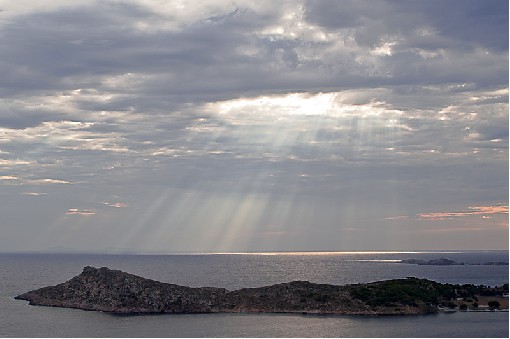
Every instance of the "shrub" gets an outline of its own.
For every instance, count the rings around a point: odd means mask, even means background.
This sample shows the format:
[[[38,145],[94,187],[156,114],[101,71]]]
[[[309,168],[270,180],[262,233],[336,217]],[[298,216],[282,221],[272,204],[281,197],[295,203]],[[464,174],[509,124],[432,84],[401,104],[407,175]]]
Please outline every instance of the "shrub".
[[[492,309],[498,309],[500,307],[500,303],[499,302],[495,300],[492,300],[488,302],[488,306]]]
[[[446,307],[451,308],[449,309],[454,309],[456,308],[456,304],[453,302],[450,301],[446,303]]]

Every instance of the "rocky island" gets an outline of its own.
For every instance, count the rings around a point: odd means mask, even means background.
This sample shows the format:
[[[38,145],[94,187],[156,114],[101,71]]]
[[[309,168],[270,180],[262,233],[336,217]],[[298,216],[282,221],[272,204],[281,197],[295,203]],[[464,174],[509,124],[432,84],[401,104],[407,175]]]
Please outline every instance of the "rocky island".
[[[256,288],[246,288],[233,291],[214,287],[190,287],[161,282],[104,267],[98,268],[86,266],[82,273],[63,283],[53,286],[45,287],[19,295],[15,299],[26,300],[32,305],[52,306],[118,313],[192,313],[245,312],[347,314],[363,314],[382,315],[435,313],[442,307],[456,307],[453,301],[464,298],[474,298],[478,295],[491,292],[494,296],[508,292],[508,284],[499,288],[490,288],[482,286],[443,284],[424,279],[410,278],[340,286],[297,281]]]
[[[503,266],[509,264],[506,262],[492,262],[478,263],[476,264],[472,263],[468,264],[461,262],[457,262],[453,260],[445,258],[439,258],[430,260],[412,259],[403,259],[399,261],[396,262],[399,263],[407,264],[426,265],[445,266],[456,265],[498,265]]]
[[[434,259],[426,261],[425,260],[417,259],[404,259],[398,262],[401,263],[407,264],[426,265],[435,265],[439,266],[456,265],[464,265],[464,263],[460,263],[449,259],[444,258],[440,258],[438,259]]]

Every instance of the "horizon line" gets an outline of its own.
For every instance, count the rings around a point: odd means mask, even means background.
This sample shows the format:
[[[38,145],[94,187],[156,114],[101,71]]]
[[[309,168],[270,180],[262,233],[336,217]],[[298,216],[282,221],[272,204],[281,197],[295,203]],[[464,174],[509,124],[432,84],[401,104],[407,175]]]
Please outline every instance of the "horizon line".
[[[328,251],[230,251],[198,251],[182,252],[178,251],[174,252],[126,251],[117,250],[111,251],[76,251],[65,249],[67,250],[26,250],[0,251],[0,254],[57,254],[80,255],[254,255],[267,256],[286,255],[290,256],[295,255],[307,255],[312,256],[317,255],[352,255],[375,254],[452,254],[468,252],[480,252],[509,251],[509,249],[455,249],[433,250],[374,250],[370,251],[366,250]]]

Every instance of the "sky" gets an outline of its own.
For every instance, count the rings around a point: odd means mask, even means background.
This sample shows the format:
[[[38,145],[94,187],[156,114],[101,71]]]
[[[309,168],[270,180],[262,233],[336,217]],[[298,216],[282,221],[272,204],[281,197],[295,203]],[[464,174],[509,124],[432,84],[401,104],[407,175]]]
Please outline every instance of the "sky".
[[[217,252],[493,249],[508,249],[508,111],[508,1],[498,0],[408,0],[274,1],[212,0],[202,1],[0,0],[0,251],[36,251],[170,253]]]

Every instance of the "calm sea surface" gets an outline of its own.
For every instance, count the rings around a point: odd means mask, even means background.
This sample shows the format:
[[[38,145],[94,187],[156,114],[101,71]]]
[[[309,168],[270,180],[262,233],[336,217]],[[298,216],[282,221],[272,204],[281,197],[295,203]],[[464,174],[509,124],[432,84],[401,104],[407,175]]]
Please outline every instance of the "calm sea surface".
[[[14,300],[13,297],[29,290],[63,282],[80,273],[85,265],[110,267],[164,282],[193,286],[212,286],[233,289],[245,287],[255,287],[296,280],[306,280],[317,283],[342,284],[359,283],[412,276],[446,283],[498,285],[509,282],[509,266],[470,265],[456,266],[423,266],[394,263],[395,260],[410,258],[424,259],[447,258],[460,262],[476,264],[491,261],[508,262],[508,251],[471,251],[442,253],[349,253],[274,255],[260,254],[169,255],[73,255],[51,254],[0,254],[0,337],[509,337],[508,312],[461,312],[421,316],[329,316],[274,314],[227,314],[119,316],[105,313],[56,308],[28,306],[26,302]]]

